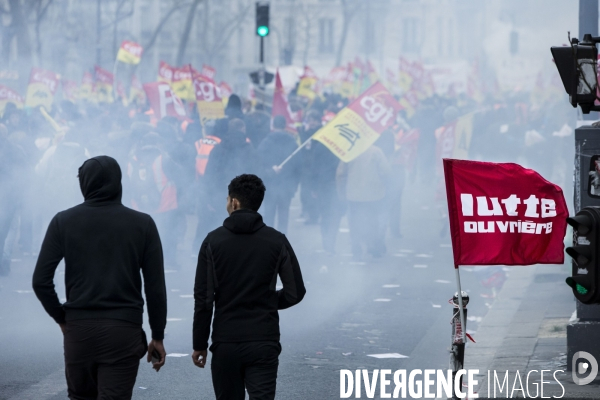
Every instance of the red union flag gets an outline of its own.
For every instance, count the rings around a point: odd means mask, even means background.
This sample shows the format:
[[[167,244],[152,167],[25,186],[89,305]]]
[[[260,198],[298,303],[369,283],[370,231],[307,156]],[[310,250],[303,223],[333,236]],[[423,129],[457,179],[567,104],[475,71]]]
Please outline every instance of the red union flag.
[[[566,221],[568,211],[561,188],[547,181],[536,172],[512,163],[495,163],[448,159],[443,159],[455,267],[462,265],[520,265],[543,264],[562,264],[564,260],[564,248],[563,241],[566,230]]]
[[[185,109],[181,101],[173,92],[169,84],[164,82],[153,82],[144,84],[143,87],[151,107],[157,119],[161,119],[167,116],[173,116],[180,119],[185,119],[186,117]]]

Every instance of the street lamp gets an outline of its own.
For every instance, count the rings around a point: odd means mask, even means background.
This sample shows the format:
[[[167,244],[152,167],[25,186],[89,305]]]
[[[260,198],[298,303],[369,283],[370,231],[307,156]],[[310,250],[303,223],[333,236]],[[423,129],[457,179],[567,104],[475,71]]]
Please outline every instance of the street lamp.
[[[565,89],[569,96],[570,102],[574,108],[579,104],[584,114],[588,114],[591,111],[600,111],[600,107],[594,104],[597,98],[598,81],[597,76],[597,64],[598,52],[596,44],[600,42],[600,37],[593,37],[589,34],[586,34],[581,42],[576,38],[571,39],[571,46],[552,47],[551,51]]]

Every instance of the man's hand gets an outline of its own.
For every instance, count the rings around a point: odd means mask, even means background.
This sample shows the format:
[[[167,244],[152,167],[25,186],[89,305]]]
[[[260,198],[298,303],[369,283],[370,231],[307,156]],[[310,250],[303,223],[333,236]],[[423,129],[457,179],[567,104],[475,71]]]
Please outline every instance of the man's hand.
[[[61,330],[64,336],[66,333],[66,324],[64,323],[60,324],[59,325]]]
[[[206,363],[207,355],[207,350],[202,350],[200,351],[194,350],[192,356],[193,363],[197,366],[201,368],[204,368]]]
[[[164,366],[166,359],[166,352],[162,340],[159,341],[154,339],[150,341],[148,347],[147,362],[152,362],[152,353],[156,350],[160,357],[158,362],[153,363],[152,367],[158,372],[162,366]]]

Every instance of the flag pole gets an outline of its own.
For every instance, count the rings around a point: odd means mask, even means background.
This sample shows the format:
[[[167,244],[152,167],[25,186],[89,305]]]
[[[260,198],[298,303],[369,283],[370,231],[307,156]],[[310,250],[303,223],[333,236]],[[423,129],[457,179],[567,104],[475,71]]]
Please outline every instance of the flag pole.
[[[303,143],[291,154],[279,165],[278,166],[277,168],[281,168],[296,154],[310,142],[311,138],[309,138]]]
[[[466,326],[465,322],[464,313],[462,293],[460,278],[459,267],[455,266],[456,279],[458,292],[459,313],[461,324],[463,342],[466,346]]]

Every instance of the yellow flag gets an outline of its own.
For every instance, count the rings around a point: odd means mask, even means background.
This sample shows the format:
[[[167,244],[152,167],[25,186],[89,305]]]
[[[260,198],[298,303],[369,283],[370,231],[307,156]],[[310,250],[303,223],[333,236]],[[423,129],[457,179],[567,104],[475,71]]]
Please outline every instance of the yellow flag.
[[[140,63],[143,50],[142,46],[134,42],[130,41],[123,41],[119,50],[117,54],[117,60],[122,62],[128,64],[136,65]]]
[[[51,109],[58,84],[58,77],[54,72],[45,70],[38,68],[32,68],[26,95],[25,106],[34,108],[41,105],[48,109]]]
[[[331,151],[344,162],[349,162],[369,148],[379,137],[381,133],[395,122],[395,115],[402,108],[386,88],[381,83],[377,82],[368,89],[360,96],[345,108],[340,111],[327,125],[315,133],[312,138],[322,143]]]

